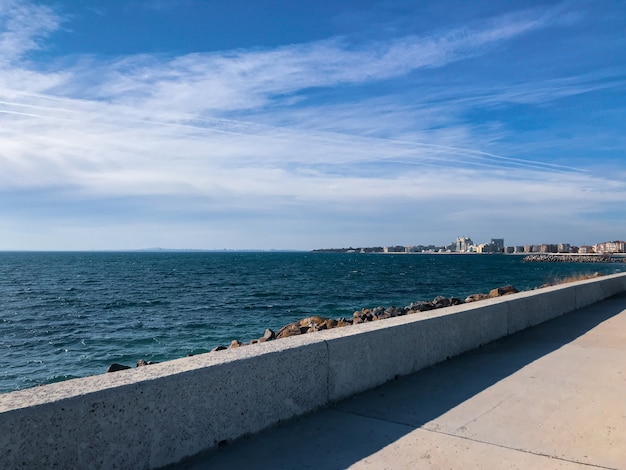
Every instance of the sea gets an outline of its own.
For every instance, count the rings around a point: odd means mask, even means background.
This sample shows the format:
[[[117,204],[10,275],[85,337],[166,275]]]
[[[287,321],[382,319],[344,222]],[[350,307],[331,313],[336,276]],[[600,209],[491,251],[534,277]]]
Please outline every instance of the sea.
[[[140,360],[159,362],[207,352],[220,345],[228,346],[233,339],[245,342],[261,337],[267,327],[276,330],[287,324],[310,315],[335,318],[352,317],[353,312],[362,308],[403,306],[441,296],[462,298],[506,285],[513,285],[519,290],[527,290],[574,275],[598,273],[607,274],[626,271],[626,263],[524,263],[519,255],[389,254],[278,252],[0,252],[0,393],[81,377],[104,373],[111,363],[133,366]]]

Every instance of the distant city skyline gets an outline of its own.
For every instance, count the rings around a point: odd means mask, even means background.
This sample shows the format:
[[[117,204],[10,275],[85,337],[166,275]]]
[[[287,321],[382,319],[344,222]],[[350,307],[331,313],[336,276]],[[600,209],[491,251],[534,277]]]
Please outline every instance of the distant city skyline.
[[[405,246],[417,240],[454,240],[462,230],[483,241],[496,234],[510,245],[564,241],[579,246],[626,236],[626,34],[626,3],[606,0],[475,2],[456,0],[359,0],[200,2],[191,0],[101,2],[5,0],[0,3],[0,250],[122,250],[158,246],[179,249],[282,249],[306,250],[327,246],[380,246],[392,239]]]
[[[626,253],[626,240],[615,240],[599,242],[589,245],[578,246],[566,242],[513,245],[507,245],[504,239],[498,238],[492,238],[489,242],[475,243],[469,236],[459,237],[453,242],[444,244],[431,244],[364,246],[352,246],[340,248],[319,248],[312,251],[365,252],[378,252],[393,253],[404,252],[408,253],[415,252],[442,252],[465,253],[584,253]]]

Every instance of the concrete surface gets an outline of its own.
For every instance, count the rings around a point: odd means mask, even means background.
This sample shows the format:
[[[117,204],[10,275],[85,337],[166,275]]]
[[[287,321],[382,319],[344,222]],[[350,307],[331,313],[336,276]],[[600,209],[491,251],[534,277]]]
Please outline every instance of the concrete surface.
[[[195,470],[208,468],[337,469],[401,469],[405,468],[462,469],[514,468],[525,469],[626,469],[626,294],[621,294],[568,314],[346,400],[330,407],[251,437],[238,440],[221,449],[203,454],[172,467]]]
[[[0,395],[0,460],[2,468],[152,468],[178,462],[187,457],[304,414],[442,361],[491,342],[510,333],[626,290],[626,273],[426,312],[288,338],[255,345],[185,358],[144,367],[52,384]],[[465,375],[462,382],[451,386],[466,391],[475,380]],[[465,425],[467,434],[454,436],[481,441],[470,425]],[[425,397],[445,393],[437,388],[424,390]],[[514,356],[502,368],[517,364]],[[388,442],[397,444],[405,432]],[[404,425],[415,426],[413,422],[398,421]]]
[[[124,468],[129,469],[153,468],[179,460],[209,447],[218,445],[220,440],[240,437],[244,432],[256,432],[278,422],[320,407],[327,403],[327,350],[324,343],[309,337],[301,340],[298,347],[290,346],[290,341],[265,343],[258,348],[241,348],[187,358],[135,369],[68,381],[21,391],[0,395],[0,469],[48,469]]]

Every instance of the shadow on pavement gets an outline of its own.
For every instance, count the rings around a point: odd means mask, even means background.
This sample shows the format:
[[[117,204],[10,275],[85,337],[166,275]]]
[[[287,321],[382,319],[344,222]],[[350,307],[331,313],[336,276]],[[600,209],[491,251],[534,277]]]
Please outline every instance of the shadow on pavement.
[[[480,348],[397,380],[251,437],[241,439],[222,449],[201,455],[171,468],[199,469],[242,468],[300,469],[311,468],[336,469],[345,468],[375,453],[414,430],[443,414],[529,364],[569,343],[626,308],[626,294],[621,294],[594,305],[568,314],[543,324],[489,344]],[[358,368],[358,357],[354,365]]]

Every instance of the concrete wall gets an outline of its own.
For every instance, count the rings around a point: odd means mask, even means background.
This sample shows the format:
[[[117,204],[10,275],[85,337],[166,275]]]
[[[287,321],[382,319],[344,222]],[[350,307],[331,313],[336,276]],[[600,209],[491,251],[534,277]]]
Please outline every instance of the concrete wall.
[[[334,401],[382,384],[398,375],[408,374],[512,333],[598,301],[626,290],[626,273],[407,316],[331,330],[235,349],[201,355],[135,369],[68,381],[0,395],[0,459],[3,468],[152,468],[169,464],[216,446],[221,442],[256,432]]]

